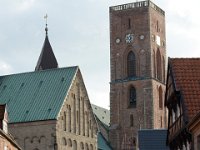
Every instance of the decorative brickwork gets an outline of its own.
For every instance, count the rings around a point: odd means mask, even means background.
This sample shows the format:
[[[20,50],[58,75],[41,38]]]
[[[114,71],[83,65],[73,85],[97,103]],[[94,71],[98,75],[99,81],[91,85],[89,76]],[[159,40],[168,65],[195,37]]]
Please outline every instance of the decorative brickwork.
[[[24,150],[33,150],[37,149],[42,150],[82,150],[83,148],[87,150],[87,146],[91,150],[97,150],[97,127],[89,100],[87,93],[80,71],[79,70],[73,81],[69,92],[66,96],[65,100],[60,110],[57,120],[50,120],[30,122],[19,123],[9,124],[9,130],[13,135],[15,139]]]

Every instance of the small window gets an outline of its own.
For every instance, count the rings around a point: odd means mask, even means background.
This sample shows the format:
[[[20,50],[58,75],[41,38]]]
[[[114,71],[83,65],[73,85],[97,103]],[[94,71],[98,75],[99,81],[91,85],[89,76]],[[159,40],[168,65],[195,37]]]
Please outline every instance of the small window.
[[[76,113],[77,117],[76,115],[77,120],[77,124],[79,124],[79,111],[77,111]]]
[[[90,150],[93,150],[93,146],[94,145],[90,144]]]
[[[159,88],[159,108],[162,109],[163,109],[163,93],[161,85]]]
[[[130,118],[130,127],[133,127],[134,125],[133,115],[131,113]]]
[[[81,150],[84,150],[84,145],[82,141],[80,144],[80,146]]]
[[[87,143],[85,145],[85,149],[88,150],[89,150],[89,147]]]
[[[67,144],[67,142],[65,138],[63,136],[62,141],[62,145],[66,146]]]
[[[156,56],[157,66],[157,79],[161,81],[162,81],[162,66],[161,62],[162,64],[161,58],[161,54],[159,49],[158,47]]]
[[[68,143],[66,143],[70,146],[68,147],[72,147],[72,143],[71,139],[68,139]]]
[[[131,29],[131,19],[129,17],[128,22],[128,29]]]
[[[159,32],[160,32],[159,25],[159,21],[157,19],[156,26],[156,31]]]
[[[72,118],[71,114],[72,116],[71,111],[71,107],[69,106],[68,110],[69,108],[68,113],[68,132],[71,132],[71,118]]]
[[[136,91],[134,87],[130,87],[129,92],[129,104],[131,107],[135,107],[136,105]]]
[[[65,111],[64,113],[63,120],[63,130],[66,131],[66,120],[67,116]]]

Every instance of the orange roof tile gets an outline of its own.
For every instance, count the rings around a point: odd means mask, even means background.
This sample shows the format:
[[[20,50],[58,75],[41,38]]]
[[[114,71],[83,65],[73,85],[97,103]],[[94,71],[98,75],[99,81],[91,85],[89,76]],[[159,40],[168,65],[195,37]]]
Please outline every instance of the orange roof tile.
[[[194,116],[199,112],[200,112],[200,58],[170,58],[169,61],[170,65],[171,63],[174,78],[175,82],[176,90],[178,90],[182,92],[185,105],[186,109],[186,113],[188,114],[188,118],[190,122]]]

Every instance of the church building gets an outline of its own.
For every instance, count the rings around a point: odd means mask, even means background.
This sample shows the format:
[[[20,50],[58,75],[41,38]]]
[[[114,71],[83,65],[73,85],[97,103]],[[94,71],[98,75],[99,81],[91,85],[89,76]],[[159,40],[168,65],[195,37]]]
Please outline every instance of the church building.
[[[23,150],[91,150],[97,150],[97,131],[98,131],[96,122],[84,83],[79,67],[75,66],[62,68],[58,68],[58,64],[48,38],[48,30],[46,26],[46,35],[43,47],[37,64],[34,72],[29,72],[0,76],[0,104],[7,104],[7,109],[9,120],[8,130],[14,137],[14,138]]]
[[[165,79],[166,69],[166,52],[165,23],[165,12],[155,4],[149,0],[131,3],[110,7],[110,68],[111,72],[110,87],[110,138],[111,146],[116,150],[130,150],[138,148],[138,129],[153,129],[166,128],[167,117],[166,116],[166,110],[164,107]]]

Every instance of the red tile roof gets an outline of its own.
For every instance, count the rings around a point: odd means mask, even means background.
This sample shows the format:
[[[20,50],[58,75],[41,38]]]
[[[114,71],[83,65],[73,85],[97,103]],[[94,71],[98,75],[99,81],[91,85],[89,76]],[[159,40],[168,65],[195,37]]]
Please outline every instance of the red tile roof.
[[[176,90],[180,90],[182,92],[185,105],[186,109],[186,112],[188,116],[189,121],[191,121],[193,117],[200,112],[200,58],[171,58],[170,57],[169,62],[171,65],[176,87]]]

